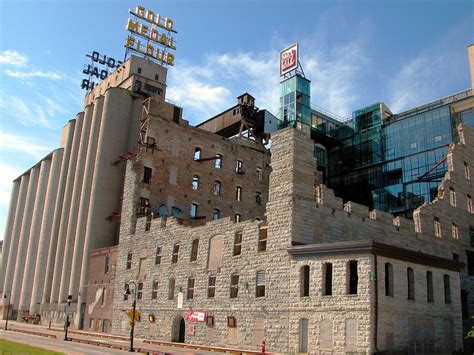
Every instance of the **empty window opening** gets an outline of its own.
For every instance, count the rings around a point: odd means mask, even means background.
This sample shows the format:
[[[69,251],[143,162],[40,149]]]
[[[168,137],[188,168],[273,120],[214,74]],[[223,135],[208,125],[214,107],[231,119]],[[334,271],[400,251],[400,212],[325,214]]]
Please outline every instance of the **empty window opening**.
[[[455,191],[451,186],[449,189],[450,204],[454,207],[456,206],[456,195]]]
[[[150,207],[149,199],[148,198],[140,197],[140,205],[138,210],[138,214],[141,215],[147,215],[149,211]]]
[[[470,171],[469,164],[466,162],[464,162],[464,174],[466,179],[470,180]]]
[[[197,147],[195,149],[194,156],[194,160],[200,160],[201,158],[201,148]]]
[[[213,212],[212,216],[212,220],[218,220],[220,217],[220,210],[218,209],[214,209]]]
[[[391,263],[385,263],[385,295],[391,297],[393,297],[393,267]]]
[[[198,215],[198,205],[194,203],[191,204],[190,213],[190,217],[192,218],[196,218]]]
[[[310,280],[310,267],[309,265],[305,265],[300,268],[300,297],[305,297],[309,296]]]
[[[144,168],[143,179],[143,183],[148,184],[150,184],[152,175],[152,168],[148,167],[145,166]]]
[[[234,238],[233,256],[241,255],[242,234],[242,232],[241,231],[235,233]]]
[[[124,295],[123,300],[126,301],[128,300],[128,293],[124,293]],[[124,288],[125,289],[129,288],[128,287],[128,283],[125,283]]]
[[[187,299],[189,300],[194,298],[194,289],[195,279],[193,278],[188,278],[187,295]]]
[[[458,228],[456,224],[454,223],[452,223],[452,238],[456,240],[460,239],[459,238],[458,232]]]
[[[194,175],[192,179],[192,189],[195,190],[199,190],[200,186],[200,177],[198,175]]]
[[[473,213],[474,213],[474,205],[473,200],[471,196],[471,195],[468,194],[467,197],[467,204],[468,212]]]
[[[242,188],[239,186],[236,187],[235,200],[237,201],[241,201],[242,195]]]
[[[175,280],[176,279],[172,278],[169,280],[168,295],[168,300],[172,300],[174,299],[175,285]]]
[[[433,275],[431,271],[427,271],[426,273],[427,291],[427,302],[434,302],[433,283]]]
[[[155,265],[157,265],[161,264],[161,258],[162,248],[163,247],[159,246],[156,248],[155,259]]]
[[[239,223],[241,220],[241,214],[236,213],[234,217],[234,219],[235,223]]]
[[[358,262],[353,260],[354,261],[350,261],[348,265],[349,269],[349,276],[348,293],[351,294],[357,294],[358,292]]]
[[[137,69],[137,73],[140,74],[142,73],[142,68],[138,67]]]
[[[235,169],[236,173],[239,173],[240,174],[244,172],[243,166],[243,162],[241,160],[237,160],[236,163]]]
[[[414,274],[414,270],[411,268],[407,268],[407,289],[408,293],[407,298],[410,300],[415,300],[415,289]]]
[[[451,299],[450,282],[450,276],[446,274],[445,274],[443,278],[444,280],[444,299],[446,304],[450,304],[451,303]]]
[[[333,268],[332,263],[324,263],[323,266],[323,296],[327,296],[332,295],[332,280]]]
[[[222,155],[220,154],[216,154],[216,158],[215,160],[214,167],[217,169],[222,169]]]
[[[127,255],[127,258],[126,269],[131,269],[132,263],[132,259],[133,255],[130,251]]]
[[[267,228],[260,228],[259,232],[258,243],[258,252],[265,252],[267,247]]]
[[[172,263],[176,263],[178,262],[179,252],[180,245],[178,244],[174,244],[173,249],[172,259]]]
[[[262,193],[260,192],[256,192],[256,204],[258,205],[262,205]]]
[[[194,241],[193,239],[192,245],[190,261],[192,262],[197,260],[198,252],[199,243],[199,239],[195,239]]]
[[[159,81],[159,75],[157,74],[155,74],[155,81]]]
[[[208,298],[214,298],[215,296],[216,280],[216,276],[212,275],[211,275],[208,280]]]
[[[440,221],[438,217],[435,217],[434,220],[434,232],[436,237],[441,238],[441,226]]]
[[[256,275],[256,297],[264,297],[265,295],[265,272],[263,271],[258,271]]]
[[[230,298],[237,298],[238,294],[239,275],[237,274],[232,274],[231,277],[230,294]]]
[[[106,255],[105,258],[104,273],[108,273],[109,272],[110,264],[110,255]]]
[[[158,291],[158,282],[157,280],[153,280],[152,285],[152,293],[151,298],[153,299],[157,299]]]
[[[143,291],[143,282],[139,282],[137,286],[137,299],[140,300],[142,299]]]
[[[214,186],[214,194],[217,196],[221,195],[221,187],[222,189],[221,182],[219,181],[215,181]]]

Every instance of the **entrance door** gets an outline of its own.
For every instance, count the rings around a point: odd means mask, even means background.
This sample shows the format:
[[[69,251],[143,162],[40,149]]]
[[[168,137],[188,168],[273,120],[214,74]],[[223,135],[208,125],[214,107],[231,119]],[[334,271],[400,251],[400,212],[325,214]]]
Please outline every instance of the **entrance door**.
[[[173,320],[171,334],[171,341],[173,342],[177,342],[184,343],[185,339],[185,335],[186,327],[185,321],[181,315],[176,315],[174,319]]]
[[[179,338],[178,342],[183,343],[185,342],[185,324],[185,320],[182,318],[181,317],[179,332]]]

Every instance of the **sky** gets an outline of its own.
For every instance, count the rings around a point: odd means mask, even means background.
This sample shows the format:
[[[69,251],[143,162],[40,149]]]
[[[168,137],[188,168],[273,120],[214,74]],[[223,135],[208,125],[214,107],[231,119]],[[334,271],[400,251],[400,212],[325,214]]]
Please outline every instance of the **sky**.
[[[119,60],[123,58],[128,10],[140,5],[174,21],[176,46],[175,65],[168,70],[167,98],[184,108],[183,117],[195,125],[234,105],[239,94],[248,92],[256,98],[256,105],[278,114],[279,51],[297,41],[300,47],[300,61],[307,78],[311,80],[312,104],[344,117],[349,116],[352,111],[382,100],[395,113],[467,89],[470,85],[466,46],[474,42],[474,2],[470,0],[384,0],[333,1],[269,0],[160,0],[156,1],[96,0],[44,1],[0,0],[0,231],[4,231],[12,181],[59,145],[63,126],[82,109],[84,93],[80,88],[83,67],[89,60],[85,55],[95,50]]]

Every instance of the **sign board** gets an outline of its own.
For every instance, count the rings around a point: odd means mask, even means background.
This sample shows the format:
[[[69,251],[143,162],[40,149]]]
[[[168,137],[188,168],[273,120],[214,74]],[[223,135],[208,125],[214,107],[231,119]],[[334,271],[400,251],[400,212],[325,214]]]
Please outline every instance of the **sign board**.
[[[186,321],[197,322],[205,322],[206,315],[205,312],[199,311],[186,311],[185,314],[185,319]]]
[[[184,296],[183,292],[178,292],[177,297],[177,309],[181,309],[183,308],[183,304]]]
[[[75,310],[75,307],[72,305],[66,305],[65,308],[65,314],[68,316],[72,316]]]
[[[140,320],[140,312],[137,310],[135,310],[135,321],[139,322]],[[127,312],[127,314],[131,321],[133,320],[133,309],[131,309],[131,310]]]
[[[152,10],[148,10],[141,6],[137,6],[134,12],[129,9],[129,13],[135,17],[130,19],[129,17],[126,28],[129,32],[125,44],[127,51],[131,50],[145,57],[170,66],[174,65],[174,55],[170,50],[176,50],[175,38],[171,35],[176,32],[173,27],[173,21],[168,18],[163,18]]]
[[[84,67],[83,72],[88,78],[83,79],[81,85],[81,89],[90,90],[94,89],[98,84],[94,79],[98,80],[102,80],[108,77],[108,75],[121,65],[123,61],[119,61],[111,57],[107,57],[106,55],[101,55],[98,51],[94,51],[90,54],[86,54],[86,57],[90,58],[91,62]]]
[[[188,327],[187,325],[186,333],[189,335],[194,335],[195,333],[195,326],[193,325],[189,325]]]
[[[293,70],[296,70],[298,66],[298,43],[296,43],[280,52],[280,75],[283,75]]]

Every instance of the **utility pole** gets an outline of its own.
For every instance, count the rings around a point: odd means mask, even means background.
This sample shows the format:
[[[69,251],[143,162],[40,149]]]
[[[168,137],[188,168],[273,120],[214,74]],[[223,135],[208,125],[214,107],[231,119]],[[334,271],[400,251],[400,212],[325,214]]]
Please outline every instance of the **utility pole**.
[[[10,305],[11,293],[12,292],[8,291],[6,293],[5,291],[4,298],[6,300],[8,300],[8,305],[7,310],[6,321],[4,330],[8,330],[8,325],[9,313]],[[9,298],[7,298],[7,294],[9,294]]]
[[[129,295],[131,294],[130,288],[130,284],[134,286],[133,291],[134,299],[132,305],[132,314],[130,338],[130,345],[129,352],[134,352],[133,344],[134,338],[134,331],[136,312],[137,291],[137,287],[135,283],[136,282],[131,281],[125,286],[125,290],[124,294],[128,296]]]

